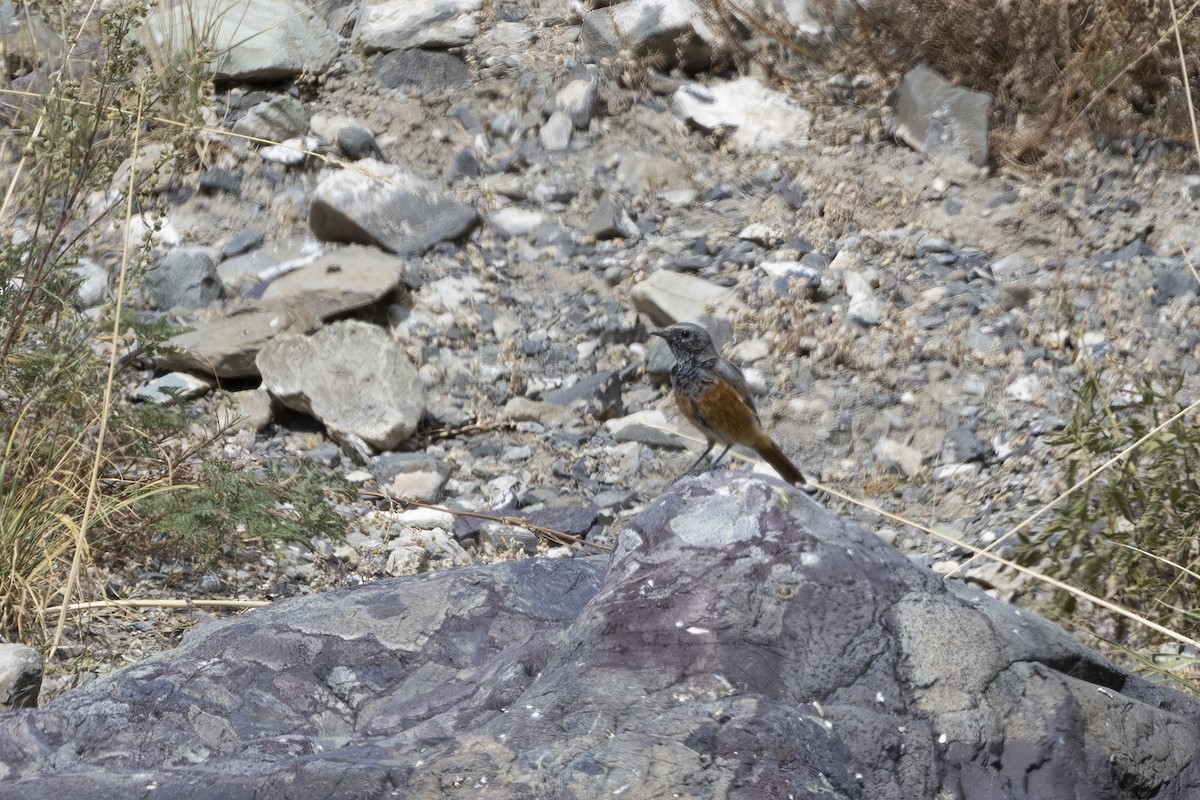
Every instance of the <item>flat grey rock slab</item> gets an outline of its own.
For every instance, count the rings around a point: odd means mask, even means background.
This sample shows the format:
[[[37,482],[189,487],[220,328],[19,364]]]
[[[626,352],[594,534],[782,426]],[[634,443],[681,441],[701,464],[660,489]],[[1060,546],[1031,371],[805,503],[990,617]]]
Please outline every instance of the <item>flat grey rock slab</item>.
[[[202,42],[208,43],[218,55],[208,68],[218,82],[252,81],[269,82],[291,78],[302,73],[321,74],[332,64],[338,53],[338,38],[312,9],[312,5],[290,0],[274,0],[268,3],[257,0],[191,0],[173,6],[161,5],[147,16],[145,35],[154,39],[158,48],[179,60],[191,59],[191,51]]]
[[[254,360],[262,347],[274,337],[288,333],[305,333],[316,329],[321,325],[319,317],[293,309],[273,308],[249,308],[216,319],[193,322],[191,330],[169,338],[170,349],[159,356],[157,366],[162,369],[207,373],[223,379],[252,377],[259,374]]]
[[[316,259],[313,263],[283,275],[270,283],[262,293],[262,302],[267,305],[282,306],[298,303],[324,320],[370,305],[392,296],[402,289],[405,272],[405,261],[376,248],[363,246],[349,246],[334,249]]]

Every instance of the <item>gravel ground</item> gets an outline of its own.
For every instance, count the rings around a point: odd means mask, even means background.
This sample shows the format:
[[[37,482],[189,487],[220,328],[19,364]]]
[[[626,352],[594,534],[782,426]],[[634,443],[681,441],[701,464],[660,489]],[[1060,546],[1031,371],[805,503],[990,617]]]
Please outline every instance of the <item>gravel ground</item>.
[[[1114,391],[1143,371],[1162,368],[1184,379],[1183,398],[1197,389],[1197,285],[1175,245],[1197,240],[1195,189],[1173,158],[1077,146],[1063,153],[1065,177],[995,170],[987,176],[951,177],[883,134],[877,110],[815,102],[815,87],[790,86],[797,103],[811,102],[816,119],[807,144],[748,155],[680,123],[653,81],[623,83],[607,75],[600,81],[601,112],[567,153],[526,157],[496,151],[478,181],[455,188],[485,216],[507,208],[533,208],[543,215],[533,232],[507,236],[498,224],[485,223],[462,245],[441,245],[409,263],[407,298],[378,308],[419,367],[429,409],[422,430],[400,449],[417,459],[417,474],[448,474],[437,502],[453,508],[531,517],[603,545],[692,460],[677,439],[654,430],[622,435],[610,421],[657,408],[679,429],[647,332],[658,327],[634,297],[634,287],[661,268],[732,289],[740,303],[725,352],[744,366],[768,428],[802,468],[828,488],[980,546],[994,541],[1063,490],[1063,453],[1050,443],[1068,419],[1088,364],[1101,364]],[[367,498],[339,506],[349,537],[273,549],[238,534],[211,566],[180,557],[168,531],[139,551],[103,559],[91,589],[124,598],[271,600],[385,577],[539,553],[567,557],[578,550],[536,542],[519,526],[475,523]],[[579,45],[564,22],[541,37],[546,48],[518,55],[486,35],[468,50],[478,68],[465,91],[423,94],[379,89],[358,57],[348,57],[304,98],[310,109],[353,116],[371,130],[388,160],[434,174],[485,132],[536,117]],[[272,246],[287,249],[309,239],[305,210],[318,168],[286,168],[257,158],[246,144],[222,142],[216,162],[242,172],[242,194],[237,204],[191,194],[172,206],[170,220],[186,245],[216,246],[247,230],[263,230]],[[173,645],[187,629],[223,608],[90,610],[71,628],[63,658],[50,663],[45,696]],[[240,467],[313,459],[370,490],[380,460],[358,463],[310,420],[278,413],[262,431],[222,432],[205,454]],[[967,561],[967,551],[838,498],[827,500],[909,553],[947,572]],[[614,192],[637,229],[636,236],[600,239],[586,235],[590,215]],[[611,370],[619,392],[592,392],[583,406],[520,405]],[[989,566],[972,564],[966,574],[1007,598],[1020,584]],[[210,395],[190,403],[198,434],[217,429],[220,399]],[[219,94],[217,102],[234,106],[235,92]]]

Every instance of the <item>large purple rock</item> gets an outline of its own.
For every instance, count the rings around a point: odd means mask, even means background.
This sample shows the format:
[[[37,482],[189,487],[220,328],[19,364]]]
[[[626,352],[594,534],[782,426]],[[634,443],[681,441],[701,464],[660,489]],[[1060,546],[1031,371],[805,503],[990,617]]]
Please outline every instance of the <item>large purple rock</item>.
[[[5,800],[48,797],[275,798],[475,797],[588,799],[606,796],[716,798],[1194,798],[1200,795],[1200,702],[1117,669],[1051,623],[936,577],[856,525],[837,519],[809,498],[777,482],[720,473],[682,481],[624,529],[612,559],[524,560],[394,580],[288,601],[198,630],[178,649],[80,688],[42,708],[0,715],[0,772]]]

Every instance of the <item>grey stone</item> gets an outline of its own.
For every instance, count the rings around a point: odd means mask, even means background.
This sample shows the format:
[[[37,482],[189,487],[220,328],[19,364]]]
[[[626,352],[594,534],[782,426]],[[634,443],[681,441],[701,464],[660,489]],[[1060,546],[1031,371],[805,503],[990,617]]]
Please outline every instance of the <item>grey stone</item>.
[[[501,417],[509,420],[519,422],[536,422],[550,428],[556,428],[568,425],[576,421],[575,417],[568,409],[556,404],[538,401],[522,397],[513,397],[506,403]]]
[[[374,448],[382,450],[394,448],[414,432],[424,413],[425,394],[416,369],[394,340],[380,328],[357,321],[342,321],[329,326],[310,336],[296,335],[281,336],[268,343],[255,359],[265,388],[286,407],[313,416],[324,424],[332,437],[338,439],[342,434],[358,437]]]
[[[280,142],[302,136],[308,131],[311,112],[299,99],[286,95],[278,95],[253,107],[233,125],[233,132],[268,142]]]
[[[567,150],[572,139],[574,127],[570,114],[565,111],[559,110],[553,112],[548,119],[542,126],[539,133],[539,138],[543,148],[549,152],[555,152]]]
[[[582,130],[587,130],[596,109],[600,76],[599,68],[594,65],[582,65],[574,70],[568,80],[556,93],[552,106],[551,112],[561,112],[567,115],[575,128]]]
[[[387,51],[415,48],[437,49],[462,46],[469,43],[478,31],[478,16],[483,0],[366,0],[361,5],[355,35],[358,44],[365,52]]]
[[[223,297],[224,291],[217,272],[217,262],[211,251],[206,248],[180,247],[172,250],[157,261],[146,273],[145,288],[154,307],[163,310],[178,307],[191,310],[204,308]]]
[[[199,180],[199,189],[201,193],[208,194],[224,193],[237,197],[241,195],[241,175],[231,170],[220,167],[210,167],[201,176]]]
[[[427,183],[396,167],[371,159],[364,159],[356,163],[355,168],[331,172],[322,179],[314,192],[309,219],[313,233],[323,240],[371,244],[376,244],[401,256],[419,255],[441,241],[454,240],[468,233],[479,220],[474,208],[434,189]]]
[[[843,279],[849,300],[846,316],[862,325],[870,327],[879,324],[882,318],[884,305],[882,299],[874,292],[866,278],[856,270],[846,269],[843,274]]]
[[[314,137],[308,136],[299,136],[285,139],[276,144],[264,146],[259,151],[259,155],[264,161],[281,164],[287,166],[299,166],[305,164],[317,151],[321,146],[320,141]]]
[[[217,409],[217,421],[220,428],[233,431],[244,430],[255,432],[261,432],[270,424],[272,417],[271,397],[265,389],[257,388],[233,392],[225,396]]]
[[[992,99],[991,94],[957,87],[928,67],[921,65],[910,70],[889,97],[889,103],[895,110],[894,135],[898,139],[926,156],[950,166],[959,164],[978,168],[987,166],[989,154],[989,116]]]
[[[689,84],[680,87],[672,96],[672,107],[677,115],[706,132],[721,130],[729,132],[729,141],[738,152],[761,153],[806,146],[808,139],[808,131],[811,125],[811,114],[790,101],[786,95],[769,88],[753,78],[742,77],[734,80],[711,85]]]
[[[586,234],[599,240],[616,239],[635,239],[640,238],[640,232],[623,207],[610,195],[605,194],[597,204],[595,208],[589,215],[585,223],[584,230]]]
[[[227,258],[217,266],[218,275],[228,296],[240,295],[250,297],[258,296],[274,276],[286,273],[285,262],[274,252],[274,248],[258,248],[245,253]]]
[[[520,560],[372,583],[288,600],[197,629],[175,650],[106,675],[44,706],[0,715],[0,754],[6,800],[125,796],[130,786],[153,786],[156,798],[252,797],[263,800],[305,797],[444,797],[485,791],[498,797],[594,798],[622,795],[635,785],[639,797],[740,798],[1065,798],[1189,800],[1200,794],[1200,701],[1116,668],[1055,625],[922,569],[863,527],[839,519],[781,483],[718,473],[684,480],[622,529],[612,557]],[[419,547],[453,559],[437,532],[398,535],[392,552]]]
[[[115,173],[110,183],[111,191],[115,193],[127,191],[131,181],[131,172],[135,173],[134,178],[138,185],[148,187],[154,194],[160,194],[178,186],[178,169],[182,164],[179,151],[173,144],[165,142],[148,143],[136,153],[124,159]]]
[[[303,73],[323,75],[338,54],[338,38],[315,13],[310,5],[294,0],[273,0],[269,4],[250,0],[191,0],[187,3],[158,5],[147,17],[145,38],[154,40],[155,49],[185,64],[193,57],[201,35],[217,56],[207,68],[217,82],[273,82],[291,78]]]
[[[332,468],[338,465],[341,461],[341,449],[336,443],[327,441],[310,450],[304,454],[304,457],[327,468]]]
[[[446,170],[446,176],[447,182],[452,183],[469,178],[477,178],[480,174],[480,162],[471,148],[461,148],[455,151]]]
[[[1012,253],[996,260],[991,265],[991,271],[994,277],[998,280],[1003,280],[1011,278],[1025,272],[1029,267],[1028,261],[1019,253]]]
[[[636,57],[651,57],[690,72],[705,70],[712,61],[713,49],[710,43],[718,40],[716,34],[707,26],[703,12],[692,0],[629,0],[609,7],[593,10],[584,16],[580,37],[592,61],[612,60],[623,52]]]
[[[991,447],[976,435],[974,430],[966,426],[958,426],[948,431],[943,442],[942,457],[943,461],[949,464],[983,461],[991,454]]]
[[[643,281],[635,285],[630,293],[638,311],[646,315],[658,325],[665,326],[683,321],[695,321],[712,309],[717,318],[731,318],[746,308],[734,291],[697,277],[668,270],[655,270]]]
[[[898,467],[904,475],[911,478],[920,474],[923,466],[923,456],[918,450],[885,436],[877,439],[874,448],[874,454],[877,460],[885,464]]]
[[[388,557],[385,569],[385,574],[408,575],[424,571],[433,566],[466,565],[472,563],[472,557],[443,528],[430,530],[402,530],[388,545]],[[404,512],[401,516],[410,512]]]
[[[36,708],[41,689],[43,673],[42,658],[38,651],[25,645],[14,643],[0,642],[0,712],[24,708]]]
[[[1200,285],[1190,270],[1173,270],[1159,273],[1155,276],[1155,305],[1160,306],[1165,305],[1175,298],[1188,295],[1195,296],[1200,289]]]
[[[382,491],[394,497],[411,498],[424,502],[437,502],[453,470],[451,462],[421,453],[383,453],[370,467],[371,474]]]
[[[678,161],[664,156],[640,152],[624,152],[620,155],[615,176],[617,185],[626,191],[635,194],[672,190],[695,191],[693,184],[694,176],[689,174]]]
[[[595,523],[599,513],[598,506],[589,502],[570,502],[546,506],[525,512],[523,517],[532,524],[576,536],[585,536]]]
[[[1156,253],[1143,239],[1139,238],[1115,250],[1099,253],[1096,258],[1098,263],[1120,263],[1129,261],[1135,258],[1152,256]]]
[[[373,63],[373,77],[380,85],[393,89],[408,86],[416,86],[423,94],[437,94],[459,90],[469,85],[472,75],[471,70],[462,59],[452,53],[414,49],[416,50],[398,50],[381,56]]]
[[[222,256],[227,259],[244,254],[261,246],[264,240],[262,230],[248,229],[237,234],[225,242],[221,247]],[[218,267],[218,275],[220,271]]]
[[[546,402],[566,406],[573,406],[579,402],[588,414],[600,421],[622,415],[624,411],[622,400],[622,382],[617,371],[605,371],[587,377],[568,387],[545,393],[541,398]]]
[[[1173,223],[1161,228],[1157,227],[1150,234],[1153,243],[1156,251],[1161,257],[1168,258],[1182,255],[1193,258],[1200,252],[1200,226],[1184,223]]]
[[[534,231],[546,221],[546,214],[540,211],[513,207],[499,209],[488,215],[488,223],[501,237],[506,239],[526,235]]]
[[[691,443],[674,431],[639,423],[635,423],[622,428],[612,436],[617,443],[634,442],[665,450],[686,450]]]
[[[376,141],[373,133],[364,127],[356,125],[346,125],[339,129],[336,142],[339,149],[348,160],[357,161],[368,157],[382,161],[386,160]]]
[[[616,442],[637,442],[656,447],[678,450],[686,449],[689,442],[675,433],[674,428],[662,411],[655,407],[634,412],[623,417],[609,419],[604,424]]]
[[[333,249],[310,264],[283,275],[269,284],[262,293],[263,304],[284,307],[299,303],[310,313],[327,320],[395,296],[403,288],[405,261],[372,247],[352,245]]]
[[[1181,197],[1185,203],[1191,203],[1200,200],[1200,176],[1190,175],[1184,177],[1184,182],[1181,188]]]
[[[499,551],[514,549],[520,550],[529,555],[536,555],[538,547],[538,536],[526,528],[518,526],[492,522],[486,522],[480,529],[478,534],[480,543],[491,547]]]
[[[174,372],[155,379],[136,391],[134,397],[139,400],[160,405],[171,404],[201,396],[208,393],[213,387],[212,381],[188,373]]]
[[[59,64],[65,51],[63,38],[56,32],[39,10],[23,6],[18,12],[8,0],[0,11],[0,50],[3,54],[10,75],[25,73],[46,64]]]
[[[157,357],[157,367],[170,370],[174,369],[207,373],[223,379],[252,377],[259,375],[255,360],[262,347],[275,336],[287,333],[304,333],[320,327],[320,320],[297,309],[263,309],[251,308],[213,320],[192,322],[192,330],[172,337],[168,342],[170,348]]]

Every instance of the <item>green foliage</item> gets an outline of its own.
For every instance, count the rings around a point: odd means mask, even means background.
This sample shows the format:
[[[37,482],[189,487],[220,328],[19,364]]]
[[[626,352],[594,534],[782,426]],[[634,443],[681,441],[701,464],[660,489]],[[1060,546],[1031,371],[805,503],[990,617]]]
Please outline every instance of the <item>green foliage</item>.
[[[1113,457],[1131,447],[1130,452],[1065,501],[1046,528],[1021,540],[1016,559],[1091,593],[1116,602],[1190,637],[1200,633],[1200,621],[1195,613],[1198,597],[1196,572],[1200,570],[1200,432],[1186,415],[1172,420],[1154,434],[1150,432],[1182,410],[1177,398],[1183,381],[1173,376],[1144,377],[1132,390],[1114,396],[1104,392],[1100,374],[1094,371],[1082,384],[1071,421],[1055,444],[1066,448],[1066,484],[1070,486]],[[1077,612],[1074,596],[1061,593],[1055,601],[1066,614]]]
[[[291,470],[271,463],[262,472],[237,470],[225,463],[211,462],[203,465],[198,486],[155,496],[140,502],[138,510],[155,521],[156,526],[178,535],[192,552],[203,559],[214,559],[223,544],[252,539],[275,545],[289,541],[307,543],[314,536],[342,539],[345,533],[343,522],[329,501],[330,496],[347,500],[356,496],[353,488],[342,478],[332,473],[323,474],[317,467],[306,462]]]

